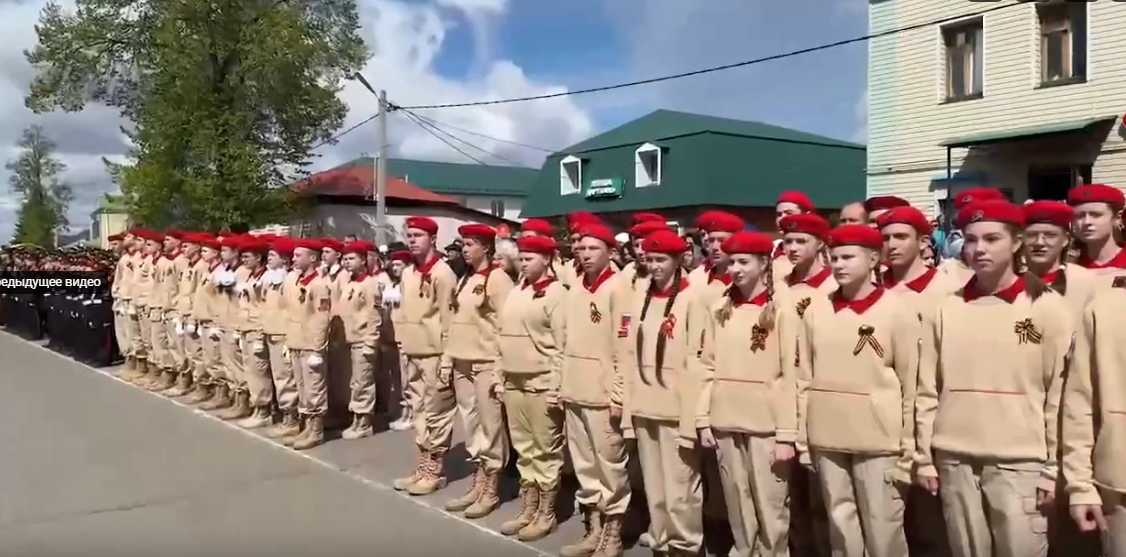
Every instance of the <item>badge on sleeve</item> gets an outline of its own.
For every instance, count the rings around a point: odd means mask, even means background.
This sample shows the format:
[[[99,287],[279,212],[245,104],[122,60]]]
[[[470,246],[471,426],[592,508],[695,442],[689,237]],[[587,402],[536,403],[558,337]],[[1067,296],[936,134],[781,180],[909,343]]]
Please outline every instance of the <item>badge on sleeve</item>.
[[[1031,344],[1040,345],[1043,339],[1042,333],[1036,330],[1031,318],[1027,318],[1021,321],[1017,321],[1014,326],[1014,331],[1018,338],[1018,344]]]
[[[596,304],[592,301],[589,306],[590,312],[590,319],[591,323],[597,324],[601,322],[602,318],[602,315]]]
[[[631,322],[631,314],[623,314],[621,317],[620,323],[617,334],[618,338],[627,338]]]

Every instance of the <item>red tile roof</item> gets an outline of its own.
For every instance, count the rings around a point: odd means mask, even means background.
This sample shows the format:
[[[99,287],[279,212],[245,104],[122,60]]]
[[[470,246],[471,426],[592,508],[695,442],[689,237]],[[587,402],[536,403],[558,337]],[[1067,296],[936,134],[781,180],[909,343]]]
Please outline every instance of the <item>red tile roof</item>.
[[[355,165],[316,173],[292,186],[292,191],[298,194],[337,197],[358,197],[369,196],[374,193],[374,170],[371,166]],[[450,205],[460,205],[452,198],[436,194],[396,177],[388,176],[385,195],[389,202],[397,201]]]

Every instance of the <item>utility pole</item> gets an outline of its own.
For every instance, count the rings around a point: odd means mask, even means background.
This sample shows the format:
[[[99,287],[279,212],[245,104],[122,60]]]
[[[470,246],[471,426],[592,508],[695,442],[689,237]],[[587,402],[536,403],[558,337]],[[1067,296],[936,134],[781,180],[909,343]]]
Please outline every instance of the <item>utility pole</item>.
[[[379,101],[378,122],[378,157],[376,163],[375,189],[376,217],[376,240],[381,245],[385,245],[390,241],[387,234],[386,203],[387,169],[388,147],[388,125],[389,107],[385,90],[380,90],[378,96]]]

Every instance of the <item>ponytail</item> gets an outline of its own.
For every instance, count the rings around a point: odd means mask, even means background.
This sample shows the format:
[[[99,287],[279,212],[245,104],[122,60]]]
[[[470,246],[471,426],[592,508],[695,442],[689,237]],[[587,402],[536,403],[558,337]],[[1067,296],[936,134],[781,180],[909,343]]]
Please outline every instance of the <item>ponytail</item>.
[[[764,262],[765,266],[763,277],[767,295],[767,302],[759,316],[758,323],[760,327],[768,332],[773,331],[776,323],[776,313],[774,277],[773,268],[773,259],[768,255],[762,258]]]

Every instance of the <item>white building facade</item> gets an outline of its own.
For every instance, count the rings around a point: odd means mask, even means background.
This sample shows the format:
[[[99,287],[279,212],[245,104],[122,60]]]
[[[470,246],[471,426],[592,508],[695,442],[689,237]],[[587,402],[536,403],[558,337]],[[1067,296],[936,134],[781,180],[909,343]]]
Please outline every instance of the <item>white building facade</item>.
[[[1122,116],[1126,110],[1126,5],[1109,0],[1080,3],[1055,0],[1046,2],[939,0],[870,0],[870,28],[872,34],[920,26],[869,41],[869,131],[867,195],[898,195],[933,214],[952,218],[952,200],[959,189],[980,186],[999,187],[1018,202],[1028,199],[1064,199],[1069,188],[1080,183],[1103,183],[1126,187],[1126,144]]]

